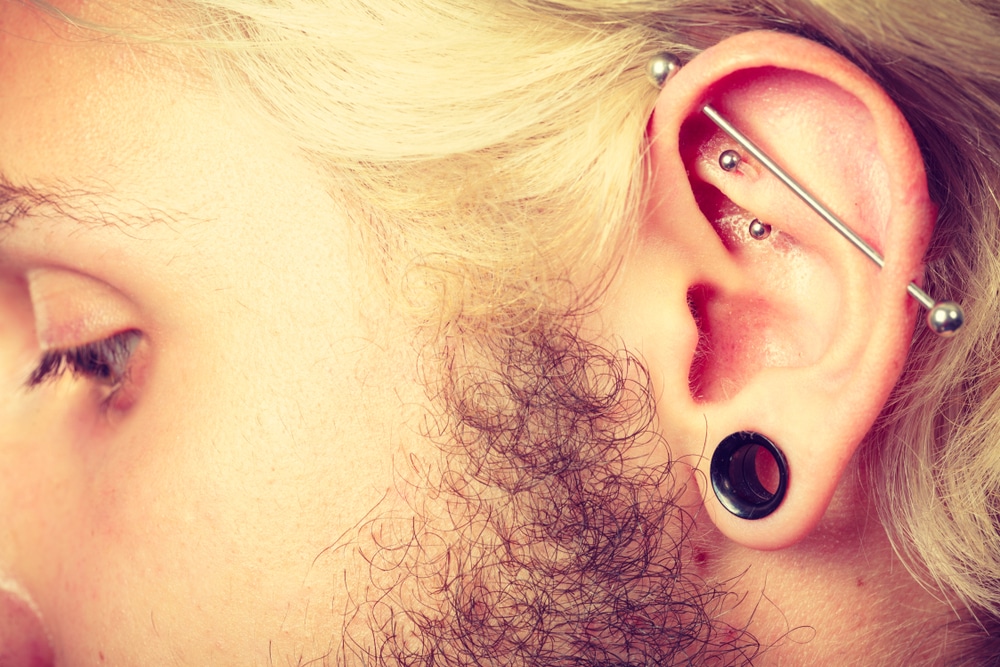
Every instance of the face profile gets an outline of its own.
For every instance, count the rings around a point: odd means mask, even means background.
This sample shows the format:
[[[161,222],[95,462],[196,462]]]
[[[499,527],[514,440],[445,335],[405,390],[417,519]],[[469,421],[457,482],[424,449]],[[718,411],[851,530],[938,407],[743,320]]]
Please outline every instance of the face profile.
[[[995,335],[1000,288],[996,246],[1000,106],[985,92],[1000,66],[993,45],[1000,26],[987,9],[955,2],[930,49],[926,17],[909,4],[863,9],[850,2],[519,2],[484,7],[428,0],[413,3],[210,0],[129,2],[0,2],[0,666],[18,667],[169,664],[500,665],[988,664],[999,655],[1000,538],[993,524]],[[960,35],[977,59],[946,46]]]

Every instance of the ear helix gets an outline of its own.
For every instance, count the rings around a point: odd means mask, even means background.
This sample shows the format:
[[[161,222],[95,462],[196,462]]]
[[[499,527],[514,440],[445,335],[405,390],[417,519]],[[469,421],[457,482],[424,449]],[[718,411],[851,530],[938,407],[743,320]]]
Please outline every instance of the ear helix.
[[[790,475],[787,460],[779,447],[770,439],[762,434],[750,431],[741,431],[725,437],[714,450],[710,466],[710,474],[713,490],[720,503],[728,511],[741,519],[756,520],[769,516],[781,506],[787,492]],[[884,266],[884,258],[834,214],[819,200],[788,175],[786,171],[723,117],[709,103],[701,107],[702,113],[778,179],[814,211],[880,268]],[[951,301],[936,302],[913,282],[907,286],[907,293],[928,311],[926,325],[939,336],[949,337],[955,334],[965,321],[961,305]],[[655,86],[661,87],[682,68],[679,59],[668,53],[660,53],[648,63],[647,74]],[[719,166],[727,172],[739,168],[744,159],[737,150],[727,149],[719,155]],[[755,218],[750,222],[747,233],[755,241],[764,241],[771,233],[770,225]]]
[[[822,218],[880,268],[884,266],[883,257],[813,195],[791,177],[788,173],[747,137],[723,117],[709,103],[702,106],[702,113],[706,116],[777,178]],[[948,337],[953,336],[964,323],[964,313],[960,305],[952,300],[937,302],[912,281],[907,287],[908,294],[927,310],[926,324],[937,336]],[[679,59],[668,53],[660,53],[651,60],[646,71],[655,86],[662,87],[681,67]],[[736,151],[726,150],[720,157],[720,166],[728,171],[738,168],[742,159]]]

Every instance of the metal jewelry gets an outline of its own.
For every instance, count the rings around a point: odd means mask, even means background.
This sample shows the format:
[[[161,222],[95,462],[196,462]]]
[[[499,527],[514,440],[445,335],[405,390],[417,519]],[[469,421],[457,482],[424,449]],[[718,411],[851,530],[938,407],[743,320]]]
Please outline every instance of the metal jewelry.
[[[881,269],[885,263],[883,257],[821,202],[796,181],[755,144],[724,118],[709,104],[704,104],[701,110],[707,117],[790,189],[822,218]],[[964,312],[959,304],[953,301],[936,301],[912,281],[907,287],[908,294],[927,310],[926,324],[937,336],[948,337],[954,335],[964,323]],[[666,51],[652,58],[648,71],[654,84],[661,88],[681,67],[680,59]],[[722,163],[720,155],[720,167],[727,169]]]
[[[751,222],[749,226],[748,232],[751,237],[756,240],[763,240],[769,237],[771,233],[771,226],[758,220],[755,217]]]
[[[725,171],[729,172],[737,168],[742,161],[742,159],[737,151],[730,149],[722,152],[719,158],[719,166]]]
[[[668,52],[662,52],[652,57],[649,62],[647,68],[647,75],[653,84],[657,87],[663,87],[668,80],[680,69],[681,65],[680,60]]]

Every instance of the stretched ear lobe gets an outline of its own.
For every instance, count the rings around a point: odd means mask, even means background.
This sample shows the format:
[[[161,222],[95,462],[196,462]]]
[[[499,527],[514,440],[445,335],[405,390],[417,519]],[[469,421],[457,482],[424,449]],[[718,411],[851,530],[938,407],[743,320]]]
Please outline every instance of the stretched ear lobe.
[[[917,310],[907,297],[907,283],[917,280],[936,211],[928,197],[921,157],[911,132],[895,105],[871,79],[833,51],[810,41],[778,33],[746,33],[720,43],[686,64],[663,90],[650,125],[651,186],[636,258],[622,282],[626,338],[647,358],[659,392],[658,408],[673,455],[695,465],[707,513],[726,536],[749,547],[771,549],[790,545],[808,534],[821,518],[852,455],[881,410],[905,360]],[[737,517],[718,500],[709,482],[712,453],[730,434],[746,431],[762,433],[782,451],[788,466],[787,494],[774,511],[758,521]],[[711,104],[885,257],[880,270],[701,113],[704,104]],[[740,466],[754,468],[763,488],[770,487],[767,459],[742,460]]]

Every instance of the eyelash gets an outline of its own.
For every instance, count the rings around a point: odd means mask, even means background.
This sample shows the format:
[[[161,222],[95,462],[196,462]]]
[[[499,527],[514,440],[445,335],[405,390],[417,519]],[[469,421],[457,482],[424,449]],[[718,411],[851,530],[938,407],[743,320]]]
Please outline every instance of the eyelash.
[[[112,395],[120,387],[126,376],[131,358],[136,347],[142,336],[138,330],[127,330],[98,341],[84,345],[60,350],[49,350],[45,352],[40,362],[25,383],[29,389],[49,382],[53,382],[70,373],[74,376],[90,380],[109,388]]]

